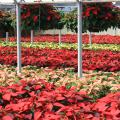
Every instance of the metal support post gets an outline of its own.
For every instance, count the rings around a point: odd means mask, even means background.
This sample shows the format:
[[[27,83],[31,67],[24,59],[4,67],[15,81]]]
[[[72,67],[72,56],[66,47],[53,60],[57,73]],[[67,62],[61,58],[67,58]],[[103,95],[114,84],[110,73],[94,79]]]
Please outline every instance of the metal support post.
[[[7,36],[9,36],[7,31],[6,34],[6,42],[10,41],[9,40],[9,37]]]
[[[18,74],[21,73],[21,26],[20,28],[21,24],[21,10],[20,12],[21,9],[19,4],[16,4],[16,18],[17,32],[17,72]]]
[[[59,46],[61,43],[61,35],[62,37],[61,28],[59,31]]]
[[[34,38],[34,34],[32,29],[31,31],[31,44],[33,44]]]
[[[78,2],[77,5],[78,3],[78,77],[81,78],[82,78],[83,74],[82,76],[82,2]]]
[[[89,32],[89,44],[91,48],[92,46],[92,34],[93,33]]]

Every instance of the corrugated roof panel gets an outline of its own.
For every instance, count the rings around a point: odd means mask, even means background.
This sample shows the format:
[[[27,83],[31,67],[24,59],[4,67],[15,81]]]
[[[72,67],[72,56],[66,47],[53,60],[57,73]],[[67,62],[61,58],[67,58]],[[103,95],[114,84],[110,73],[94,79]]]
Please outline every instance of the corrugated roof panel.
[[[78,1],[87,2],[113,2],[120,1],[120,0],[0,0],[0,4],[4,4],[2,3],[7,4],[11,4],[15,3],[15,1],[22,4],[30,4],[43,3],[74,3]]]

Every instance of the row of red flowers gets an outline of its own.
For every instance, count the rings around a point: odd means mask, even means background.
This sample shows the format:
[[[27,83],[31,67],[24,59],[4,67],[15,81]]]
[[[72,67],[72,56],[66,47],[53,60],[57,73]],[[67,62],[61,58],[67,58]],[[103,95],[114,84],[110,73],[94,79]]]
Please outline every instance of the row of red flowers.
[[[88,96],[86,92],[82,91],[76,91],[75,87],[71,87],[69,88],[65,86],[57,87],[53,84],[48,83],[43,80],[25,82],[23,79],[19,84],[13,84],[12,86],[4,87],[0,87],[0,116],[1,120],[105,120],[103,119],[110,120],[119,120],[120,118],[120,92],[113,94],[108,94],[107,96],[97,100],[96,102],[92,102],[92,99]]]
[[[74,67],[76,71],[77,69],[77,51],[75,50],[65,50],[57,49],[53,50],[49,49],[28,48],[22,48],[22,65],[32,65],[40,67],[60,68],[70,67]],[[120,71],[120,52],[115,52],[102,50],[100,51],[87,50],[83,50],[83,69],[86,70],[94,70],[111,71]],[[0,64],[5,64],[16,65],[17,63],[17,51],[16,47],[0,47]]]
[[[120,44],[120,36],[103,35],[92,35],[92,41],[93,43],[102,44]],[[40,36],[35,36],[34,38],[34,42],[58,42],[59,40],[58,35],[52,36],[54,35],[42,35]],[[77,41],[77,35],[71,35],[67,34],[69,35],[63,35],[62,38],[62,42],[71,43],[76,43]],[[83,43],[89,43],[89,36],[87,35],[83,35]],[[30,42],[30,37],[26,37],[24,38],[23,36],[22,41],[25,42]],[[10,41],[12,42],[17,40],[13,37],[10,37]],[[5,40],[4,38],[3,40]]]

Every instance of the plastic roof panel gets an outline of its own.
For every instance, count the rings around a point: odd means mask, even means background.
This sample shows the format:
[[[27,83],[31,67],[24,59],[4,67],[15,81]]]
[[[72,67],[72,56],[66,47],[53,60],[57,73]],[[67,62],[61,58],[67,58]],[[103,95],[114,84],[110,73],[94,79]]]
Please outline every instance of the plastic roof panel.
[[[0,4],[15,4],[16,2],[22,4],[30,4],[43,3],[74,3],[78,1],[76,0],[0,0]],[[79,0],[79,1],[80,1],[81,0]]]
[[[29,3],[31,4],[32,2],[32,4],[37,3],[74,3],[78,1],[85,2],[113,2],[120,1],[120,0],[22,0],[23,1],[21,2],[20,2],[21,0],[16,0],[18,1],[18,2],[25,4],[24,3],[30,4]]]
[[[74,3],[78,1],[87,2],[113,2],[120,1],[120,0],[0,0],[0,4],[15,4],[16,2],[22,4],[36,4],[39,3],[37,4],[42,3]]]
[[[0,0],[0,4],[14,4],[14,0]]]
[[[33,3],[33,4],[36,3],[74,3],[78,1],[82,1],[80,0],[24,0],[20,1],[22,0],[16,0],[19,2],[24,4],[25,3],[29,4],[30,2],[30,4]]]

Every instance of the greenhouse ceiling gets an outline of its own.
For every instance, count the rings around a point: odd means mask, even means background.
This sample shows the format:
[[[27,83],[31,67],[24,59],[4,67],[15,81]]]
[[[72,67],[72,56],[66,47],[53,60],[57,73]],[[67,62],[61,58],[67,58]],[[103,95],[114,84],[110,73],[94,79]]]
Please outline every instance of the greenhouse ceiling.
[[[33,4],[46,3],[69,3],[82,2],[115,2],[120,1],[120,0],[65,0],[67,1],[63,0],[0,0],[0,4],[13,4],[17,3],[22,4]]]

